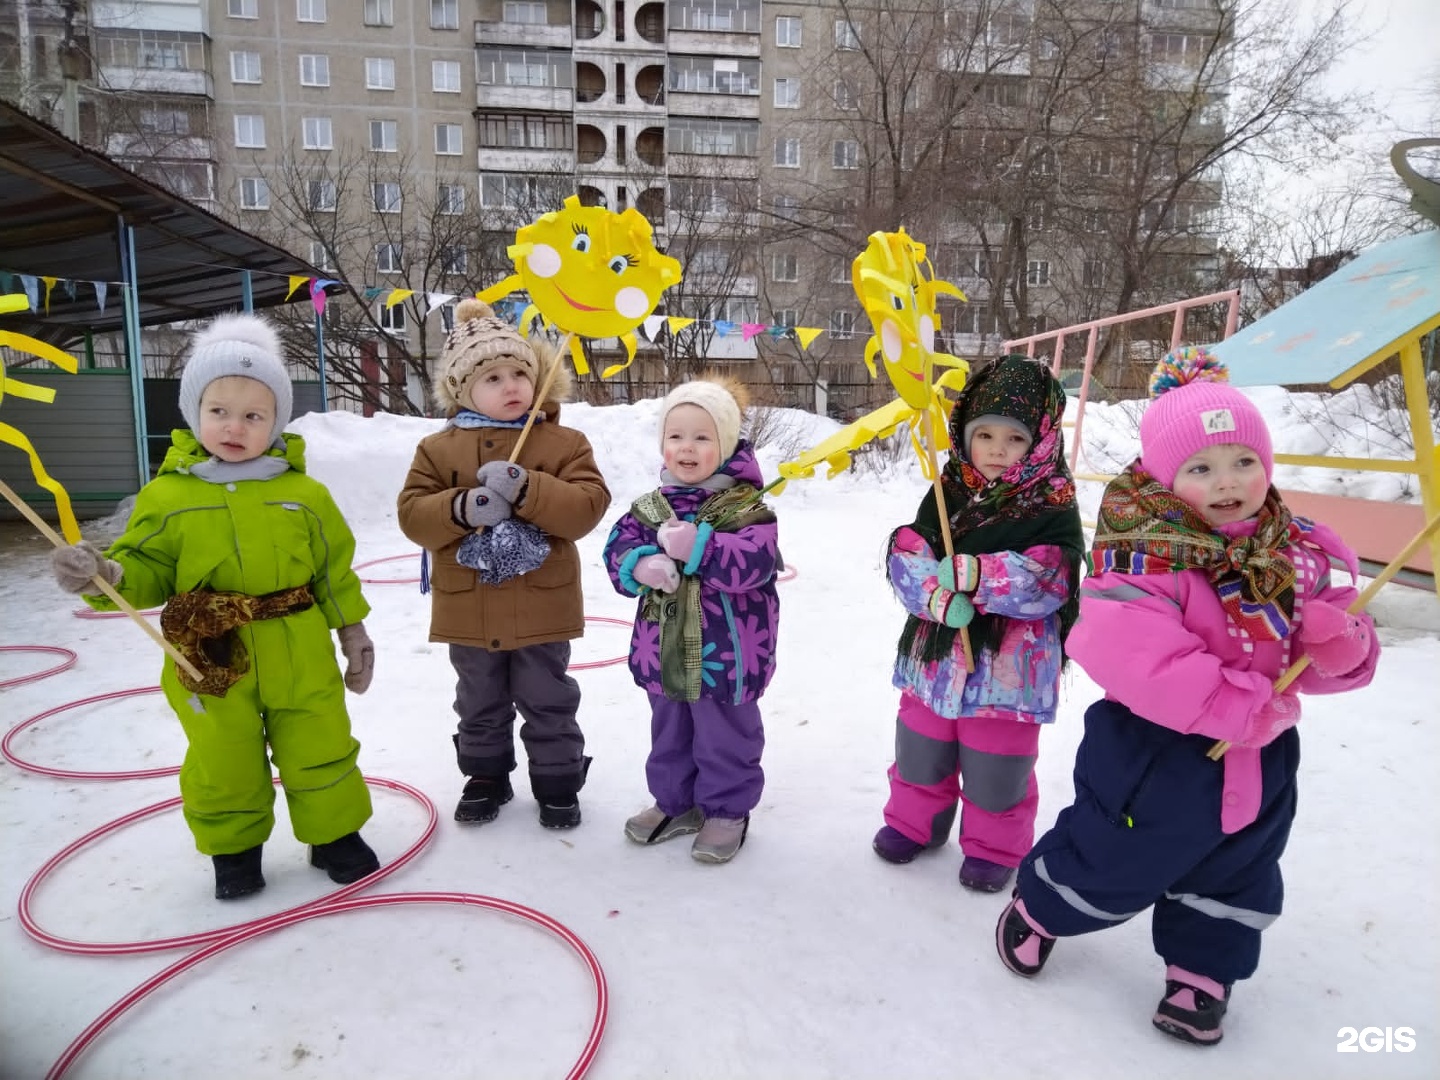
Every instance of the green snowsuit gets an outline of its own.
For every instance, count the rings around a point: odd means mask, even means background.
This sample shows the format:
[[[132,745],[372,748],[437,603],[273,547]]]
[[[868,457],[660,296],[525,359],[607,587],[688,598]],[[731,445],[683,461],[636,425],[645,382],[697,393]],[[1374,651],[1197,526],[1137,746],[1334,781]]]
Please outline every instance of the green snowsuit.
[[[177,429],[159,474],[139,491],[126,531],[106,553],[124,568],[118,591],[138,608],[158,606],[177,593],[201,588],[258,595],[310,584],[316,603],[294,615],[249,623],[237,630],[252,660],[250,670],[222,697],[192,694],[179,683],[173,659],[165,658],[161,685],[187,736],[188,747],[179,777],[185,818],[203,855],[233,854],[265,842],[274,827],[274,785],[266,751],[267,742],[284,787],[294,834],[303,844],[325,844],[357,830],[371,817],[370,795],[357,764],[359,744],[352,736],[331,630],[363,620],[369,610],[352,567],[355,538],[324,485],[304,474],[304,440],[284,434],[285,449],[267,452],[288,462],[289,469],[270,479],[216,483],[187,471],[210,458],[191,431]],[[85,597],[97,611],[115,608],[105,597]]]

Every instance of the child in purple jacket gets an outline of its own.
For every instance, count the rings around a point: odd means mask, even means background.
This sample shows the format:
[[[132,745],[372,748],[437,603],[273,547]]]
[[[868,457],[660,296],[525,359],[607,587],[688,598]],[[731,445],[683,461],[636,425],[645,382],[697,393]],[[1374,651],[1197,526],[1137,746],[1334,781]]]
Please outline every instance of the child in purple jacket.
[[[626,837],[647,846],[697,831],[690,854],[701,862],[726,863],[739,851],[763,788],[762,756],[764,735],[758,701],[773,674],[778,610],[775,580],[780,564],[775,516],[759,499],[761,476],[752,447],[738,437],[748,393],[734,380],[703,378],[677,386],[662,403],[662,486],[638,499],[613,528],[603,551],[606,566],[617,592],[640,598],[629,658],[631,673],[650,699],[652,746],[645,773],[656,804],[626,821]]]
[[[960,885],[978,892],[996,892],[1006,887],[1033,839],[1039,792],[1034,773],[1042,727],[1055,720],[1066,634],[1074,618],[1084,539],[1062,437],[1065,392],[1043,363],[1011,354],[973,375],[950,415],[951,454],[942,474],[947,519],[957,555],[946,559],[933,491],[921,503],[914,522],[897,529],[890,538],[887,567],[891,587],[908,612],[891,680],[901,692],[884,825],[872,840],[875,852],[891,863],[908,863],[926,849],[944,846],[962,800]],[[975,668],[968,672],[959,633],[968,632]]]
[[[1151,381],[1153,400],[1140,423],[1141,458],[1106,486],[1093,547],[1094,573],[1081,589],[1080,618],[1068,640],[1069,653],[1106,692],[1088,711],[1074,770],[1076,796],[1021,864],[1017,893],[997,924],[997,946],[1004,966],[1027,978],[1041,972],[1056,939],[1116,926],[1152,906],[1152,942],[1166,964],[1164,992],[1151,1022],[1165,1034],[1200,1046],[1218,1044],[1233,983],[1255,973],[1262,931],[1280,914],[1283,891],[1279,865],[1296,809],[1299,693],[1337,693],[1370,683],[1379,649],[1369,616],[1346,613],[1357,591],[1330,581],[1330,556],[1338,557],[1356,575],[1356,557],[1329,528],[1292,516],[1271,484],[1273,452],[1264,419],[1247,397],[1225,384],[1225,367],[1204,349],[1184,349],[1165,357]],[[1302,656],[1310,664],[1282,694],[1273,690],[1277,677]],[[1207,755],[1218,739],[1233,744],[1218,762]]]

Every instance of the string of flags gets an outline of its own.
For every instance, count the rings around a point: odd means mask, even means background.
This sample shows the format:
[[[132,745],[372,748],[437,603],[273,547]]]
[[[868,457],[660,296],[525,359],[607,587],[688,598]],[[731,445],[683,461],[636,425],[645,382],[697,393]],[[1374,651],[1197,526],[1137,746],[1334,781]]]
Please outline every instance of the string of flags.
[[[738,334],[745,343],[762,336],[776,342],[793,338],[805,350],[827,329],[822,328],[652,315],[643,320],[637,330],[649,342],[656,343],[665,331],[673,337],[688,327],[710,328],[718,338],[727,338]],[[0,271],[0,293],[23,291],[30,301],[30,309],[48,314],[53,293],[58,287],[71,302],[80,299],[82,286],[94,292],[98,311],[105,312],[111,286],[123,289],[123,283],[98,280],[73,279]],[[303,288],[317,314],[324,315],[328,287],[345,285],[341,280],[300,275],[288,275],[287,301]],[[417,290],[367,286],[356,290],[366,303],[382,300],[387,310],[417,295]],[[424,292],[425,316],[459,299],[462,294],[445,292]],[[517,318],[527,305],[520,301],[499,300],[493,306],[498,316],[512,320]]]

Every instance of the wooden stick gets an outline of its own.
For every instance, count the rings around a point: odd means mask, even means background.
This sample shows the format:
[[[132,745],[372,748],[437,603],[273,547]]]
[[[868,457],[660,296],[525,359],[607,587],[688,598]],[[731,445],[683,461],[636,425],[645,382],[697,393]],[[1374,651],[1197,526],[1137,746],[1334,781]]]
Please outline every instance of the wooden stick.
[[[1378,593],[1380,589],[1392,579],[1440,527],[1440,513],[1428,520],[1424,527],[1351,603],[1346,610],[1348,614],[1359,614]],[[1285,671],[1274,685],[1274,692],[1279,693],[1288,687],[1312,663],[1309,654],[1302,656]],[[1219,760],[1231,746],[1231,742],[1220,740],[1211,747],[1206,755],[1212,760]]]
[[[535,421],[543,411],[543,404],[557,376],[561,365],[566,362],[566,357],[569,345],[574,336],[572,332],[567,332],[560,344],[558,354],[542,385],[538,388],[525,424],[508,459],[509,464],[515,463]]]
[[[98,572],[91,580],[118,607],[149,634],[162,649],[188,674],[198,683],[203,679],[199,671],[169,642],[126,600]],[[62,536],[57,533],[26,503],[4,482],[0,480],[0,493],[57,548],[66,549],[71,546]]]
[[[932,411],[928,406],[922,414],[922,427],[923,439],[932,472],[932,483],[935,496],[942,540],[946,557],[953,564],[954,550],[953,539],[949,525],[947,508],[943,492],[942,476],[934,446]],[[962,627],[958,629],[957,639],[961,645],[967,673],[973,673],[975,669],[974,657],[967,629]]]

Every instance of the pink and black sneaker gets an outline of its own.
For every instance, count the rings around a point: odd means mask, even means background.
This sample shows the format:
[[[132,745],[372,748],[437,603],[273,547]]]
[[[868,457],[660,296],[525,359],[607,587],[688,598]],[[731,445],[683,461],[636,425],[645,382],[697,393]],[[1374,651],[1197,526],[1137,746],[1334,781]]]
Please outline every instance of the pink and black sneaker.
[[[1165,992],[1151,1021],[1157,1029],[1175,1038],[1195,1045],[1208,1046],[1217,1044],[1223,1037],[1222,1021],[1227,1009],[1229,986],[1172,965],[1167,968]]]
[[[997,950],[1004,965],[1015,974],[1028,978],[1035,977],[1042,969],[1055,943],[1055,938],[1044,933],[1025,911],[1022,901],[1015,895],[997,922],[996,937]]]

